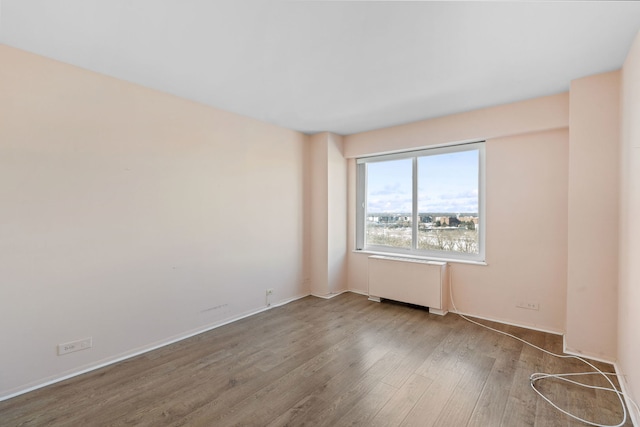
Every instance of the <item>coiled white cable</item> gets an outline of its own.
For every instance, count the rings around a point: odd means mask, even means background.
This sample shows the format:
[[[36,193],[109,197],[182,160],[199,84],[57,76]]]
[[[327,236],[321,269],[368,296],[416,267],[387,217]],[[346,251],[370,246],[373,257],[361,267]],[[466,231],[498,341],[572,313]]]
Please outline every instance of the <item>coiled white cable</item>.
[[[530,377],[530,384],[532,389],[547,402],[559,411],[572,418],[588,425],[599,427],[621,427],[626,423],[628,416],[627,409],[624,403],[623,397],[624,393],[617,388],[608,376],[617,374],[605,373],[583,358],[578,356],[558,354],[549,351],[514,335],[496,329],[475,321],[460,313],[457,308],[453,297],[452,274],[451,268],[449,268],[449,289],[451,304],[455,312],[461,317],[469,322],[498,333],[512,338],[554,357],[577,359],[595,370],[591,372],[558,374],[538,373],[533,373]],[[619,399],[623,414],[623,419],[620,423],[613,425],[605,425],[586,420],[568,412],[554,403],[535,387],[535,383],[546,378],[553,378],[578,385],[583,387],[608,391],[615,393]],[[580,382],[567,379],[568,376],[587,375],[595,374],[602,375],[611,386],[611,388],[588,385]],[[640,409],[637,403],[627,396],[627,400],[631,402],[640,414]]]

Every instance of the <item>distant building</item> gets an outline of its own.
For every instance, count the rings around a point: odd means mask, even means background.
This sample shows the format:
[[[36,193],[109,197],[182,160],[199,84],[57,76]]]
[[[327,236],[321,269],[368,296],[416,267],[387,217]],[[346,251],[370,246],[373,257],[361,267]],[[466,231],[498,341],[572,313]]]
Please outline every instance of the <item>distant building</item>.
[[[449,218],[451,217],[445,216],[434,217],[435,221],[433,221],[437,223],[439,222],[442,226],[449,225]]]
[[[478,217],[476,216],[458,216],[457,218],[462,222],[473,222],[476,226],[478,223]]]

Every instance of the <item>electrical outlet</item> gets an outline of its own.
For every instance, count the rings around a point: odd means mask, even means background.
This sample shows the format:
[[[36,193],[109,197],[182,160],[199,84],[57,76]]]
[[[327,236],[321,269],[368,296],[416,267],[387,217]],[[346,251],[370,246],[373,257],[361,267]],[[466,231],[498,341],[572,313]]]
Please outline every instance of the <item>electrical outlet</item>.
[[[274,288],[270,288],[266,290],[266,295],[268,296],[273,295],[274,290],[272,289]]]
[[[271,296],[273,295],[274,291],[274,289],[273,288],[270,288],[266,289],[266,305],[269,306],[271,305]]]
[[[57,348],[59,356],[65,354],[82,350],[87,349],[92,347],[92,337],[90,337],[79,340],[62,344],[58,344]]]
[[[516,306],[519,308],[534,310],[538,311],[540,309],[539,304],[540,303],[528,301],[520,301]]]

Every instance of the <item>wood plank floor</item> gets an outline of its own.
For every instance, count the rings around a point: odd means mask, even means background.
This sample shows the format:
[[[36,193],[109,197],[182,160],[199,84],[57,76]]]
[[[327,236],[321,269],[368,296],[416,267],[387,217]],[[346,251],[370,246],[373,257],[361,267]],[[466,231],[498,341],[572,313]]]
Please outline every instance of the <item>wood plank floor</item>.
[[[529,375],[534,372],[579,372],[588,370],[577,361],[554,358],[512,339],[469,323],[456,315],[437,316],[419,308],[389,302],[373,303],[363,296],[347,292],[330,300],[308,297],[154,351],[0,403],[0,426],[348,426],[583,426],[555,410],[530,390]],[[602,424],[616,424],[623,418],[615,394],[548,381],[539,387],[564,408]],[[556,352],[561,352],[561,337],[489,322],[483,322]],[[605,386],[603,379],[593,376],[585,380]],[[599,368],[612,373],[610,365],[597,364]]]

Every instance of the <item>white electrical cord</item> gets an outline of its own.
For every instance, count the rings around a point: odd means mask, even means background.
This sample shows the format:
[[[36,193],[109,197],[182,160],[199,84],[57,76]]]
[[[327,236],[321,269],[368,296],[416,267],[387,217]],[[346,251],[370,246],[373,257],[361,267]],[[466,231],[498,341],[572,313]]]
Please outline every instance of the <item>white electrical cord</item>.
[[[541,397],[556,409],[570,417],[588,425],[599,427],[621,427],[626,423],[628,415],[627,411],[623,398],[624,393],[617,388],[608,376],[617,374],[605,373],[586,360],[578,356],[557,354],[544,349],[514,335],[493,328],[473,320],[458,312],[453,296],[452,275],[452,269],[449,267],[449,290],[451,303],[454,310],[459,316],[469,322],[498,333],[512,338],[552,356],[560,358],[571,358],[579,360],[592,368],[595,372],[572,373],[560,374],[536,373],[531,374],[530,379],[531,388]],[[553,378],[578,385],[583,387],[608,391],[616,393],[623,411],[623,419],[619,424],[613,425],[605,425],[599,424],[583,419],[564,410],[558,406],[540,392],[535,386],[535,382],[547,378]],[[602,375],[608,382],[612,388],[594,386],[564,378],[569,376],[586,375],[591,375],[594,374]],[[637,403],[627,396],[628,399],[640,413],[640,409]]]

